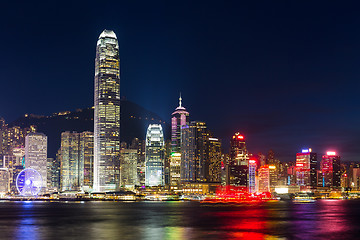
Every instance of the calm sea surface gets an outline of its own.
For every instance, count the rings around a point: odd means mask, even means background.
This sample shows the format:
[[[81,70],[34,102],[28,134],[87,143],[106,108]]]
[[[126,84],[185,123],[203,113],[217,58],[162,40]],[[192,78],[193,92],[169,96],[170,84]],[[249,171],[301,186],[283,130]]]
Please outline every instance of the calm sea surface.
[[[360,201],[350,200],[320,200],[314,203],[275,202],[249,205],[249,204],[238,205],[202,204],[195,202],[82,202],[0,202],[0,239],[7,239],[237,239],[360,239]]]

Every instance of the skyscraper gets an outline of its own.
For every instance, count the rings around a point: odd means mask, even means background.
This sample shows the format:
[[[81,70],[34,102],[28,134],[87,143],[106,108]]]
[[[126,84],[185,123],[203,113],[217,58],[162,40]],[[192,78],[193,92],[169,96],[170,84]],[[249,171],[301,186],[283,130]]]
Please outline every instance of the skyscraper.
[[[230,165],[248,165],[248,153],[246,147],[245,139],[244,135],[243,135],[238,132],[236,133],[235,133],[230,142]]]
[[[84,132],[80,133],[67,131],[61,134],[60,162],[61,189],[62,191],[75,190],[81,190],[88,191],[92,189],[93,175],[93,132]]]
[[[100,35],[97,43],[95,65],[95,70],[94,123],[94,191],[113,191],[119,189],[119,164],[120,142],[120,69],[119,46],[115,33],[111,30],[104,30]]]
[[[42,180],[43,183],[41,192],[44,193],[47,191],[47,136],[42,133],[29,133],[25,138],[25,168],[31,168],[35,170],[41,174]]]
[[[164,156],[165,152],[164,143],[164,137],[162,128],[160,124],[150,124],[147,130],[146,139],[145,162],[146,167],[145,168],[145,186],[155,186],[164,185]]]
[[[136,185],[145,186],[145,140],[139,140],[138,138],[135,138],[132,140],[132,144],[130,145],[130,149],[135,149],[137,152],[137,181]]]
[[[248,153],[246,147],[245,140],[244,136],[237,132],[233,136],[230,141],[230,158],[227,166],[226,175],[227,173],[226,182],[227,184],[237,186],[248,187]]]
[[[255,159],[250,159],[249,162],[249,191],[250,193],[254,193],[256,190],[256,182],[255,184],[256,170],[257,164]]]
[[[80,133],[80,175],[80,181],[82,186],[82,190],[87,191],[91,191],[93,187],[94,170],[94,136],[93,132],[87,131]]]
[[[258,171],[259,184],[258,188],[259,192],[270,192],[270,177],[269,166],[267,165],[262,165]]]
[[[61,191],[72,190],[80,190],[80,185],[81,185],[79,177],[80,157],[80,138],[79,133],[75,132],[70,132],[69,131],[61,133],[61,158],[60,165]]]
[[[312,152],[313,151],[309,148],[310,149],[303,149],[301,153],[297,153],[296,156],[296,173],[297,185],[300,186],[300,190],[303,191],[309,191],[313,190],[313,188],[317,186],[317,175],[316,171],[317,161],[317,154]]]
[[[182,99],[180,95],[179,101],[179,105],[172,114],[171,123],[171,144],[172,152],[171,150],[170,169],[170,185],[175,186],[180,184],[181,176],[180,170],[181,160],[181,132],[183,127],[189,124],[189,114],[186,110],[182,105]]]
[[[322,173],[322,186],[325,187],[340,187],[340,156],[337,156],[335,152],[329,151],[328,150],[327,154],[322,156],[322,160],[320,165]]]
[[[183,126],[189,125],[189,114],[186,110],[182,105],[182,99],[180,95],[179,101],[179,105],[172,114],[171,123],[171,140],[172,152],[175,153],[181,153],[181,130]]]
[[[181,162],[180,166],[181,180],[183,182],[195,182],[196,180],[196,173],[195,152],[195,129],[194,131],[195,126],[194,125],[190,125],[190,126],[187,125],[182,127],[182,131],[181,138],[182,138],[181,145]]]
[[[221,170],[222,152],[221,143],[220,139],[217,138],[209,137],[208,140],[207,154],[208,162],[208,175],[207,180],[210,182],[221,182]]]
[[[222,156],[221,149],[221,143],[218,138],[213,138],[211,133],[204,122],[192,121],[190,124],[182,127],[181,138],[181,182],[221,182],[221,160]]]
[[[135,185],[138,185],[137,165],[138,161],[138,150],[136,149],[121,149],[120,160],[121,166],[120,170],[121,182],[121,187],[124,188],[133,190],[135,187]]]

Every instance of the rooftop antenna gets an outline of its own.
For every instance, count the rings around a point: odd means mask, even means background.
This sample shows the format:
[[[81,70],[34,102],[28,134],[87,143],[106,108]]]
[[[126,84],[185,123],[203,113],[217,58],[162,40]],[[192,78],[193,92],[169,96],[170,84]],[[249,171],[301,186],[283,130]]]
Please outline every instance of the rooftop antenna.
[[[179,103],[179,107],[182,107],[182,100],[181,93],[180,91]]]

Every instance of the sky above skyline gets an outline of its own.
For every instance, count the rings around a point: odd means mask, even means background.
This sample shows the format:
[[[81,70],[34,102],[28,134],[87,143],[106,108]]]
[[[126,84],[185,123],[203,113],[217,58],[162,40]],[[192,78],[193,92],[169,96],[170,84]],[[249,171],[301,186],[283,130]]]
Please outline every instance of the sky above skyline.
[[[282,2],[258,1],[254,3],[246,3],[214,1],[180,1],[176,3],[167,1],[117,1],[88,1],[72,3],[61,1],[42,2],[5,3],[0,17],[2,54],[0,59],[1,75],[0,115],[9,123],[26,113],[44,114],[93,106],[94,66],[96,41],[104,29],[113,29],[119,39],[121,74],[121,95],[155,113],[169,122],[171,114],[178,105],[179,91],[182,95],[184,105],[190,113],[190,119],[206,122],[210,130],[228,146],[228,140],[238,130],[246,136],[248,149],[253,153],[264,152],[272,148],[282,161],[295,160],[295,153],[308,146],[320,155],[329,150],[337,151],[345,161],[360,161],[360,112],[359,105],[360,49],[359,16],[356,6],[322,1],[307,3],[298,1]]]

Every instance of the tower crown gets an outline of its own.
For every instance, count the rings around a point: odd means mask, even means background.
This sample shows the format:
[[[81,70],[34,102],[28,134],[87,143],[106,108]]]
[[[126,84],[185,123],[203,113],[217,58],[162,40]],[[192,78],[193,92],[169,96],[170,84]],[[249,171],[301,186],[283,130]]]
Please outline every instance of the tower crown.
[[[105,29],[101,34],[100,33],[99,39],[102,38],[112,38],[117,39],[117,37],[115,33],[113,32],[115,31]]]

